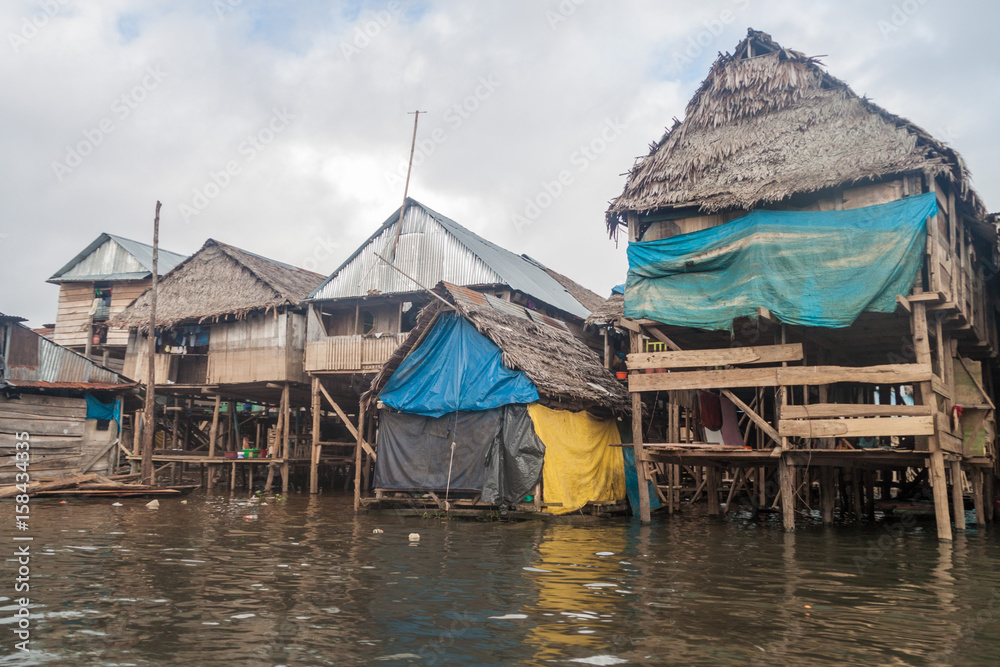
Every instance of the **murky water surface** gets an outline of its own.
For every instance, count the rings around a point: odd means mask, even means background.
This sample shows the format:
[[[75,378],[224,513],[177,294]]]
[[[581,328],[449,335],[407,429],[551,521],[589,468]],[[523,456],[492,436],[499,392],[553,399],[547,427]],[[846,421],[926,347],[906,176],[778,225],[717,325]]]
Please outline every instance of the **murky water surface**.
[[[162,500],[159,510],[148,510],[141,499],[107,500],[31,501],[31,654],[14,651],[13,504],[0,502],[0,545],[5,555],[0,580],[0,664],[144,665],[539,664],[762,664],[995,665],[1000,663],[1000,540],[995,530],[967,533],[952,546],[938,544],[931,524],[904,522],[863,527],[810,525],[789,536],[774,519],[709,519],[696,510],[643,527],[631,519],[577,523],[551,522],[495,523],[375,514],[354,516],[349,497],[292,497],[285,502],[252,503],[243,497],[192,495],[184,505],[178,499]],[[412,531],[421,534],[419,543],[408,542]]]

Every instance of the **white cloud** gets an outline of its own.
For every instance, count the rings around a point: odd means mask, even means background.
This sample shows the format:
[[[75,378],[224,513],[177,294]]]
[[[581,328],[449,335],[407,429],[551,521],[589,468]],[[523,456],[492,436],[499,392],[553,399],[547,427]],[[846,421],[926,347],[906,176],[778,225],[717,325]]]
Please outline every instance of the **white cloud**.
[[[55,319],[56,289],[43,281],[102,231],[148,240],[156,198],[164,202],[161,242],[168,249],[192,253],[209,236],[283,261],[316,263],[318,271],[330,272],[400,204],[402,183],[388,178],[407,157],[414,108],[429,112],[419,120],[425,152],[411,182],[411,195],[509,249],[529,254],[602,293],[625,276],[624,250],[607,240],[602,217],[608,201],[622,190],[623,174],[678,115],[719,51],[731,50],[749,26],[769,32],[788,48],[821,55],[832,73],[893,112],[907,117],[948,141],[966,157],[987,206],[998,207],[998,139],[990,124],[1000,94],[991,29],[1000,9],[978,3],[909,2],[918,8],[893,24],[892,3],[729,0],[696,3],[547,1],[543,2],[405,2],[397,12],[389,1],[335,4],[223,0],[233,11],[217,12],[212,3],[123,0],[87,4],[69,0],[15,51],[9,42],[44,4],[19,0],[0,7],[0,27],[9,39],[0,67],[4,194],[0,201],[1,311],[29,317],[34,325]],[[192,222],[185,222],[178,209],[234,158],[241,169]],[[115,126],[61,183],[51,167],[107,117]],[[513,219],[565,169],[574,178],[533,223],[518,230]],[[277,107],[295,116],[252,161],[240,152],[240,143],[266,126]],[[148,67],[158,67],[168,75],[121,119],[111,107],[140,84]],[[582,171],[573,156],[617,118],[628,124]],[[499,82],[486,94],[483,79]],[[359,48],[346,56],[344,44]]]

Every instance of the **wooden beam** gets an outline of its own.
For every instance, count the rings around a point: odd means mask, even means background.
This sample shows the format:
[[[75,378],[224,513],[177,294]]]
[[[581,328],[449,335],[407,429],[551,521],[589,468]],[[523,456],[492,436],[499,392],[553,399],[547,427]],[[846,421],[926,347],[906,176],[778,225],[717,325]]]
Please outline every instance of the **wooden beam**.
[[[917,417],[883,417],[844,419],[780,420],[778,431],[782,437],[820,438],[835,437],[932,435],[934,431],[934,419],[931,415]]]
[[[731,391],[723,389],[722,393],[739,408],[771,439],[780,446],[781,441],[778,432],[765,420],[734,394]]]
[[[376,454],[374,450],[364,438],[359,436],[359,429],[355,427],[351,420],[338,403],[334,401],[323,385],[319,382],[318,386],[323,395],[336,412],[350,432],[360,443],[366,452],[375,460],[377,460]]]
[[[647,523],[651,522],[651,512],[648,485],[645,472],[646,468],[645,457],[643,451],[643,432],[642,427],[643,419],[641,394],[632,392],[631,396],[632,406],[632,445],[635,463],[635,469],[640,505],[640,523]],[[642,335],[636,331],[630,331],[630,348],[634,353],[642,349]]]
[[[663,391],[693,389],[729,388],[798,385],[818,385],[848,382],[879,384],[904,384],[918,382],[929,382],[932,376],[931,365],[927,364],[897,364],[860,367],[826,366],[797,366],[770,368],[711,370],[648,374],[629,374],[629,391]]]
[[[995,405],[988,393],[984,389],[982,384],[977,379],[962,357],[958,356],[957,358],[962,366],[965,370],[976,387],[987,402],[994,410],[996,409]]]
[[[221,397],[216,394],[213,412],[212,423],[210,428],[209,441],[209,457],[214,457],[219,423],[219,415],[221,403]]]
[[[310,472],[310,493],[315,494],[319,492],[318,483],[318,470],[321,452],[322,448],[320,434],[320,415],[321,401],[318,389],[320,381],[319,377],[313,377],[311,391],[311,412],[312,422],[311,445]]]
[[[953,513],[954,529],[959,532],[964,532],[966,527],[964,501],[964,497],[962,485],[962,474],[961,461],[955,460],[950,462],[952,489],[952,507]]]
[[[808,405],[788,405],[783,407],[781,416],[785,419],[807,419],[849,417],[879,417],[902,416],[928,416],[932,414],[931,406],[922,405],[867,405],[819,403]]]
[[[628,354],[627,361],[629,370],[642,369],[673,369],[724,366],[731,365],[778,363],[784,361],[801,361],[804,357],[803,347],[799,342],[795,344],[696,350]]]

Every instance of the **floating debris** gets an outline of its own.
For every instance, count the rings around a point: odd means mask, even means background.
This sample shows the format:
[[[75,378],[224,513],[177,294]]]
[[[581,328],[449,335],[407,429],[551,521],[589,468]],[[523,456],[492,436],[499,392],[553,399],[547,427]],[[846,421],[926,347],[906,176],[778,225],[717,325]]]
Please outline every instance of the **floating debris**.
[[[412,542],[419,542],[421,538],[420,537],[419,533],[410,533],[409,536],[409,541]]]
[[[518,614],[508,614],[501,616],[493,616],[487,618],[497,620],[521,620],[529,618],[524,614]]]
[[[146,504],[146,507],[150,509],[158,509],[160,505],[158,500],[156,499],[153,500]]]

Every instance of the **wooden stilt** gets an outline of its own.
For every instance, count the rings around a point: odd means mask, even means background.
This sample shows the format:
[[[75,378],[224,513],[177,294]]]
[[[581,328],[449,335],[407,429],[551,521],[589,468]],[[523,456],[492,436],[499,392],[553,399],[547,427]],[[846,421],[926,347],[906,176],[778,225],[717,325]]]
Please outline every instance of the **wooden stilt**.
[[[270,493],[273,487],[274,472],[276,464],[272,462],[268,463],[268,471],[265,483],[264,489],[264,493]]]
[[[865,494],[865,514],[872,521],[875,515],[875,504],[874,493],[875,483],[873,470],[863,470]]]
[[[977,466],[971,468],[970,472],[977,525],[981,526],[986,525],[986,519],[984,503],[983,474],[983,469]]]
[[[642,402],[640,393],[634,391],[631,395],[632,405],[632,444],[640,505],[640,523],[647,523],[651,522],[651,515],[648,483],[646,478],[645,457],[643,450],[643,429]],[[633,353],[642,352],[642,336],[637,332],[632,331],[630,335],[630,348]]]
[[[318,475],[318,471],[322,446],[320,444],[320,410],[321,406],[318,385],[320,381],[319,377],[312,377],[312,383],[311,402],[312,424],[312,428],[310,470],[310,493],[315,494],[319,492]]]
[[[231,465],[230,482],[230,491],[232,492],[235,490],[237,474],[237,465],[234,460]]]
[[[964,497],[962,485],[962,475],[961,462],[957,460],[950,462],[950,466],[952,485],[952,505],[954,525],[954,529],[960,532],[964,532],[966,527],[964,501]]]
[[[281,464],[282,494],[287,496],[288,490],[288,460],[290,456],[290,387],[288,383],[285,383],[282,390],[283,420],[283,426],[281,434],[281,444],[280,451],[283,460]]]
[[[356,436],[357,441],[355,450],[354,473],[354,509],[356,513],[360,510],[361,488],[362,447],[365,418],[364,409],[363,405],[359,407],[358,426]]]
[[[219,415],[221,403],[221,397],[217,395],[215,398],[212,421],[209,436],[209,457],[211,458],[215,456],[216,443],[217,439],[219,422]]]
[[[782,455],[779,464],[779,483],[781,495],[782,509],[782,517],[784,529],[788,531],[794,530],[795,524],[795,494],[794,489],[795,467],[791,463],[786,455]]]
[[[862,489],[861,484],[861,469],[853,468],[851,476],[852,498],[852,506],[854,513],[856,522],[860,522],[862,518],[863,512]]]
[[[939,437],[935,428],[935,435],[927,436],[930,464],[929,475],[933,491],[938,538],[947,541],[952,540],[952,528],[949,514],[947,488],[945,473],[944,456],[940,446]],[[911,320],[915,355],[917,363],[930,365],[932,360],[929,344],[925,302],[916,301],[911,304],[912,316]],[[920,393],[921,404],[931,406],[934,412],[937,412],[937,400],[930,382],[922,382],[918,385]]]
[[[757,472],[758,478],[758,506],[762,508],[765,507],[767,501],[766,486],[766,468],[762,467],[759,467]]]
[[[720,480],[720,469],[715,465],[706,467],[707,491],[708,511],[709,515],[716,516],[720,514],[719,484]]]
[[[834,468],[825,466],[820,469],[821,514],[823,522],[829,524],[833,522],[835,505],[836,491],[834,480]]]
[[[987,522],[992,522],[995,518],[995,478],[992,469],[981,469],[983,480],[983,485],[985,512]]]

